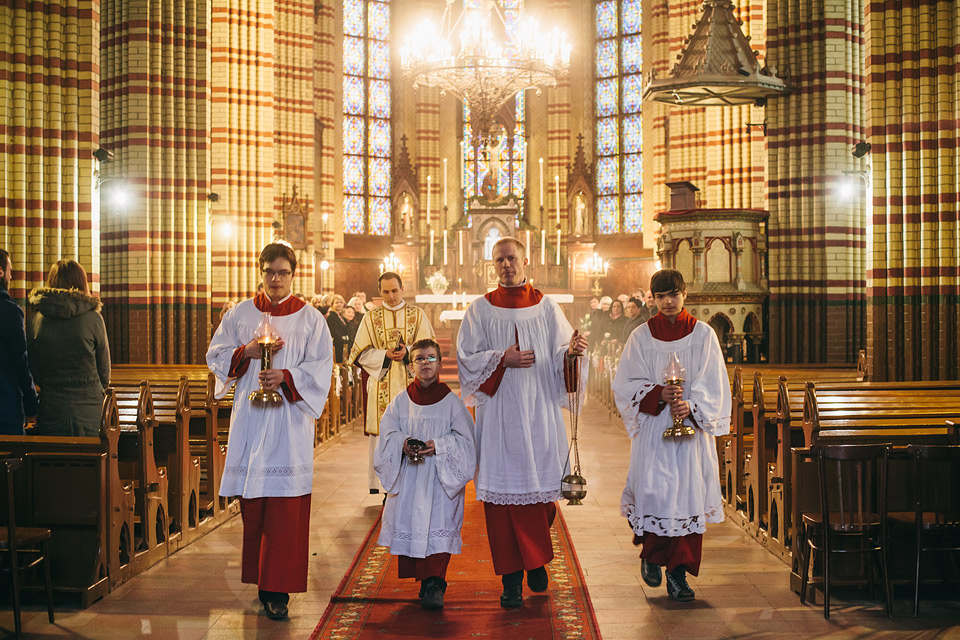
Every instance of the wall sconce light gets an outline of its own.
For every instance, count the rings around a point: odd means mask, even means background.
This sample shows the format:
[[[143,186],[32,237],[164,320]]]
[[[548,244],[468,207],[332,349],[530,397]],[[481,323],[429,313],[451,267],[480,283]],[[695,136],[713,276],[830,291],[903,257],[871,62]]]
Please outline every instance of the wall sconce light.
[[[207,200],[212,203],[217,203],[220,199],[220,195],[215,192],[211,192],[207,194]]]
[[[96,149],[93,153],[94,158],[100,162],[105,163],[112,162],[115,156],[113,152],[101,146]]]

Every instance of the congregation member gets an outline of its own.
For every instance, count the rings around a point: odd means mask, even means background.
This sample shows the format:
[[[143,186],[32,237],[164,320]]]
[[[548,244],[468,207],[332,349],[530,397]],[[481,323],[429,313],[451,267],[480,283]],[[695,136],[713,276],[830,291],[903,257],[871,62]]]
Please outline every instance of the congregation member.
[[[474,423],[462,400],[439,378],[442,356],[439,344],[428,338],[413,343],[409,352],[414,381],[390,402],[381,420],[379,441],[375,458],[375,468],[387,495],[378,542],[390,548],[391,554],[398,556],[398,578],[416,578],[421,584],[419,596],[422,608],[434,610],[442,608],[447,584],[445,578],[451,554],[461,553],[461,533],[464,517],[465,487],[476,471],[476,452],[474,442]]]
[[[374,458],[381,419],[389,403],[411,383],[412,377],[408,369],[408,346],[422,339],[436,339],[433,329],[422,309],[404,302],[402,280],[399,274],[385,271],[378,279],[378,287],[383,303],[365,314],[359,326],[349,360],[360,367],[365,375],[366,397],[364,432],[369,438],[368,451],[368,482],[370,494],[378,494],[380,487],[374,467]]]
[[[0,350],[0,435],[23,435],[25,422],[34,419],[37,413],[37,395],[29,367],[27,352],[24,315],[22,310],[9,294],[9,287],[12,280],[12,259],[7,251],[0,249],[0,334],[3,346]]]
[[[478,469],[475,481],[477,499],[483,502],[487,532],[495,573],[502,576],[501,606],[509,608],[523,606],[522,585],[525,570],[529,589],[543,593],[549,584],[545,565],[554,558],[550,530],[561,493],[561,480],[569,470],[567,437],[561,410],[568,398],[565,384],[566,360],[586,350],[588,340],[574,331],[557,304],[530,285],[524,276],[528,261],[524,245],[514,238],[501,238],[492,247],[492,256],[499,283],[495,290],[476,300],[468,307],[458,337],[458,363],[461,394],[468,406],[476,406]],[[579,359],[582,382],[586,379],[586,358]]]
[[[226,314],[211,341],[205,360],[216,378],[215,394],[220,399],[236,383],[225,466],[220,487],[221,497],[239,496],[243,530],[241,582],[258,585],[260,600],[269,619],[282,619],[288,616],[289,593],[306,591],[315,422],[322,414],[329,391],[333,363],[332,342],[326,322],[317,310],[290,293],[298,261],[289,244],[277,242],[266,245],[257,260],[265,289],[253,299],[240,302]],[[272,345],[272,368],[261,371],[261,347],[256,337],[257,328],[267,317],[280,337]],[[260,388],[282,393],[280,405],[256,406],[248,400],[250,393]]]
[[[67,259],[56,262],[50,269],[45,286],[34,289],[28,297],[33,311],[28,336],[28,349],[31,372],[39,390],[39,404],[36,428],[38,435],[95,437],[99,435],[104,392],[110,381],[111,361],[105,323],[100,313],[101,301],[90,294],[87,275],[82,266],[74,260]]]
[[[654,274],[650,286],[660,313],[632,333],[625,347],[612,386],[618,408],[632,442],[629,469],[620,507],[634,533],[634,544],[642,544],[641,577],[650,587],[658,587],[663,581],[662,568],[666,569],[667,594],[676,601],[687,602],[696,598],[685,575],[699,575],[702,551],[702,537],[707,524],[724,521],[719,482],[719,469],[715,437],[729,433],[731,406],[730,386],[719,342],[711,326],[692,317],[683,307],[686,296],[685,282],[679,271],[663,269]],[[666,384],[664,372],[674,353],[686,371],[684,385]],[[693,436],[663,437],[675,417],[696,428]]]
[[[346,335],[347,341],[346,348],[347,358],[352,350],[362,317],[359,317],[355,310],[351,307],[347,305],[342,312],[342,316],[346,329]]]
[[[607,339],[615,341],[621,341],[626,323],[628,319],[623,312],[623,303],[618,299],[612,301],[610,308],[609,321],[608,319],[606,331],[609,335]]]
[[[345,306],[345,302],[343,297],[337,294],[330,294],[327,299],[329,306],[329,310],[326,316],[327,323],[332,337],[334,350],[334,361],[338,364],[342,363],[350,351],[345,351],[349,343],[349,333],[345,321],[341,315]]]
[[[624,306],[624,314],[626,319],[623,326],[620,339],[621,344],[626,344],[627,340],[634,330],[648,320],[642,314],[643,302],[635,297],[629,298]]]

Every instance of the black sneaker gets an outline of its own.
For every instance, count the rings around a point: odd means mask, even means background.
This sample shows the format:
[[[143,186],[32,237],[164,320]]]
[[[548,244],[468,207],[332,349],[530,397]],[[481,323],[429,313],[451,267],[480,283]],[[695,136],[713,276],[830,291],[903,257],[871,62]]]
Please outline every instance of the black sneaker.
[[[502,575],[503,592],[500,598],[500,606],[506,608],[516,608],[522,606],[523,601],[522,596],[523,569],[503,576]]]
[[[443,608],[444,604],[444,595],[447,584],[442,578],[436,577],[432,577],[422,581],[421,595],[420,599],[422,608],[429,610],[437,610]]]
[[[546,591],[548,586],[548,575],[545,566],[539,568],[527,571],[527,583],[530,590],[537,593],[541,593]]]
[[[666,574],[668,595],[673,599],[679,602],[688,602],[694,600],[695,596],[694,592],[689,586],[687,582],[685,568],[681,566]]]
[[[645,559],[641,559],[641,576],[646,584],[652,587],[660,587],[662,580],[661,566],[649,562]]]

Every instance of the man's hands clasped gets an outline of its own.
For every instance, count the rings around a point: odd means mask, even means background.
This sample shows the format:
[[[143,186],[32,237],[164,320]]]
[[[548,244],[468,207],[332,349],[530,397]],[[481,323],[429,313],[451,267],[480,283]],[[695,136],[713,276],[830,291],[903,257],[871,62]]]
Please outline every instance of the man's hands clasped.
[[[682,387],[675,385],[665,385],[662,390],[661,397],[664,403],[670,405],[671,415],[676,418],[685,419],[690,415],[690,410],[689,403],[682,399]]]

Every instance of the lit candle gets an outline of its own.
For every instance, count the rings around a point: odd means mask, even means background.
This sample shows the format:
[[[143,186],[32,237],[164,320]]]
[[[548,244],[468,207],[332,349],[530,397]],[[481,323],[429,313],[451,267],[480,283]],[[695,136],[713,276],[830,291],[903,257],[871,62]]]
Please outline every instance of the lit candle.
[[[539,205],[542,210],[544,201],[544,188],[543,159],[541,156],[539,159]]]
[[[431,266],[434,265],[434,250],[435,236],[435,232],[431,227],[429,230],[429,263]]]
[[[557,232],[557,236],[556,259],[556,264],[560,266],[561,248],[561,230],[558,225]]]
[[[447,251],[448,233],[447,229],[443,229],[443,264],[446,265],[448,264]]]
[[[556,222],[559,227],[560,224],[560,178],[558,174],[555,178],[556,209]]]
[[[541,241],[540,262],[542,266],[545,265],[546,243],[546,230],[541,228]]]
[[[443,206],[446,207],[447,205],[447,167],[448,159],[443,157],[443,191],[442,198]]]
[[[461,289],[462,291],[462,278],[459,278],[458,276],[458,289]]]
[[[463,232],[461,228],[458,232],[458,257],[459,259],[458,264],[462,266],[463,264],[463,239],[462,234]]]
[[[432,176],[428,176],[427,181],[427,195],[426,216],[427,226],[430,227],[431,203],[431,188]]]
[[[382,262],[379,266],[380,273],[384,273],[384,265]]]
[[[526,253],[528,257],[532,249],[531,242],[531,232],[528,228],[526,231]]]

